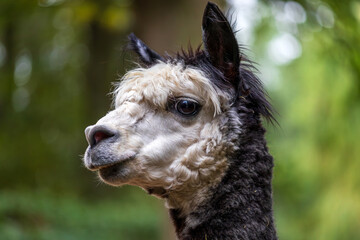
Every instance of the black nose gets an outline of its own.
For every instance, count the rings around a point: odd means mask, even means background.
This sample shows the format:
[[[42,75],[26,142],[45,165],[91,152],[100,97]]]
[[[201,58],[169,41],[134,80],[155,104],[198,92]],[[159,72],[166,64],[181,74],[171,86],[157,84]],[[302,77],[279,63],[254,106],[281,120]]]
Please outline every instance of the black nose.
[[[88,127],[85,131],[86,137],[90,147],[94,147],[100,143],[101,142],[108,139],[109,141],[110,139],[113,141],[117,139],[119,135],[117,132],[105,126],[101,125],[100,126]]]

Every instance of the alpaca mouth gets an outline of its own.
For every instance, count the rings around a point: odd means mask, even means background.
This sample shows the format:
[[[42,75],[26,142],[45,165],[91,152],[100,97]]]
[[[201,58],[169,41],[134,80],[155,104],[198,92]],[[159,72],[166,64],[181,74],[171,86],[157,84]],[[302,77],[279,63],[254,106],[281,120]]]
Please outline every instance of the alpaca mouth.
[[[85,158],[85,165],[89,170],[94,171],[98,171],[105,169],[116,168],[124,163],[134,159],[136,155],[136,153],[132,151],[126,151],[126,152],[122,154],[117,156],[114,154],[106,153],[95,151],[88,151]]]
[[[99,171],[105,169],[111,168],[115,166],[119,165],[126,161],[131,160],[129,159],[123,159],[125,160],[121,160],[116,162],[105,164],[99,165],[93,166],[95,165],[90,165],[91,170],[94,171]]]

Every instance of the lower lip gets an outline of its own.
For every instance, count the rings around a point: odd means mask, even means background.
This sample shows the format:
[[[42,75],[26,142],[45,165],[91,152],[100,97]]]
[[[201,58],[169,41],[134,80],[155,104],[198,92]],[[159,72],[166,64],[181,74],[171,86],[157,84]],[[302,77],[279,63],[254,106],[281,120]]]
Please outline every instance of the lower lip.
[[[105,165],[99,169],[99,171],[104,170],[109,170],[111,168],[117,169],[122,165],[134,159],[136,155],[133,151],[126,153],[121,156],[118,161],[115,162],[108,165]]]
[[[105,181],[109,183],[110,183],[114,180],[118,180],[126,175],[126,168],[123,167],[127,162],[131,160],[132,159],[128,159],[121,162],[114,164],[110,166],[105,167],[98,170],[100,177]]]

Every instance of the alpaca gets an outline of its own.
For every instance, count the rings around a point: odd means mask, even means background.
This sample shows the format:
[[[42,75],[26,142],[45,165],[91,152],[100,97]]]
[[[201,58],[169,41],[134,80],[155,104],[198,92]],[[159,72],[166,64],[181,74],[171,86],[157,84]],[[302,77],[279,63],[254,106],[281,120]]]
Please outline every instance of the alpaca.
[[[265,131],[261,123],[261,116],[270,121],[274,120],[271,106],[268,101],[259,79],[255,76],[251,62],[242,54],[229,23],[216,4],[208,3],[204,12],[202,25],[204,50],[199,49],[180,52],[174,56],[162,56],[149,48],[132,33],[129,37],[130,47],[138,54],[143,66],[126,73],[114,92],[114,109],[108,113],[95,124],[86,128],[85,133],[89,145],[84,156],[84,164],[89,170],[97,171],[102,181],[113,186],[120,186],[126,184],[138,186],[155,196],[164,200],[176,230],[177,237],[182,240],[227,239],[277,239],[272,212],[272,191],[271,187],[273,160],[268,151],[264,137]]]

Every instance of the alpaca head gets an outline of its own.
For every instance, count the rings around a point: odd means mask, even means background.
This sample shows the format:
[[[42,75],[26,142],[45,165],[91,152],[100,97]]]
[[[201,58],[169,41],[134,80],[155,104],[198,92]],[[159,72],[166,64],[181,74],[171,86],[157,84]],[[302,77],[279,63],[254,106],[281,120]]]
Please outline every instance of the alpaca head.
[[[249,62],[240,54],[238,45],[229,23],[216,5],[209,3],[205,10],[202,27],[204,50],[191,51],[172,57],[162,57],[147,46],[132,34],[129,38],[131,47],[138,55],[144,67],[132,70],[125,74],[114,92],[115,108],[93,125],[86,128],[85,133],[89,145],[84,157],[85,166],[90,170],[97,171],[102,181],[115,186],[126,184],[140,186],[152,194],[168,199],[169,207],[180,208],[186,212],[206,199],[206,191],[220,182],[229,165],[228,157],[238,148],[244,125],[242,118],[247,117],[258,119],[260,115],[271,118],[270,106],[266,100],[258,80],[252,72]]]

